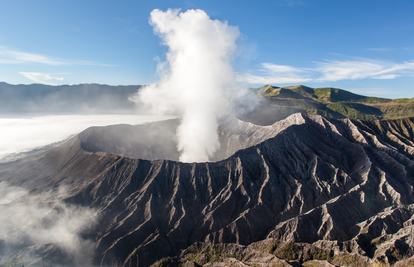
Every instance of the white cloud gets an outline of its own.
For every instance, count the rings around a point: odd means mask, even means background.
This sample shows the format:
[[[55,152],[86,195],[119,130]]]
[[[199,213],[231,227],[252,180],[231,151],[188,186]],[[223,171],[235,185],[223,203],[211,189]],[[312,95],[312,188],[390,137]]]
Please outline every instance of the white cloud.
[[[396,71],[401,71],[403,73],[409,73],[413,74],[414,72],[414,61],[407,61],[401,64],[396,64],[389,70]]]
[[[64,80],[63,77],[53,77],[49,74],[45,73],[31,72],[19,72],[19,74],[21,74],[27,78],[37,83],[52,85],[59,85],[53,81],[62,81]]]
[[[395,74],[394,74],[390,74],[388,75],[384,75],[372,77],[375,79],[394,79],[400,76]]]
[[[371,62],[357,61],[328,61],[324,62],[317,62],[318,67],[317,70],[321,72],[323,76],[317,80],[326,81],[331,81],[346,80],[350,79],[353,80],[376,76],[381,74],[384,69],[383,65]]]
[[[399,64],[391,63],[380,61],[374,61],[366,59],[358,61],[335,61],[317,62],[317,71],[321,72],[324,75],[315,81],[327,81],[350,80],[370,78],[375,79],[394,79],[403,75],[414,71],[414,62],[406,62]]]
[[[59,66],[57,65],[83,65],[106,66],[116,66],[118,65],[113,65],[97,62],[81,60],[69,60],[56,58],[44,55],[21,51],[3,46],[0,46],[0,64],[30,64],[32,63]]]
[[[237,76],[238,81],[254,84],[277,84],[290,83],[338,81],[343,80],[374,79],[394,79],[403,76],[414,75],[414,61],[408,61],[401,63],[392,63],[384,61],[379,61],[362,58],[358,58],[358,60],[349,60],[345,61],[327,60],[323,62],[315,62],[316,66],[313,68],[298,68],[286,65],[279,65],[271,63],[262,63],[260,68],[257,74],[244,73]]]
[[[367,50],[381,52],[391,51],[395,49],[389,48],[369,48],[365,50]]]
[[[279,65],[271,63],[262,63],[260,71],[264,75],[242,74],[237,75],[237,81],[244,82],[252,84],[267,84],[290,83],[299,83],[313,80],[307,76],[299,75],[308,71],[307,70],[296,68],[286,65]]]
[[[303,72],[303,70],[297,69],[293,67],[285,65],[278,65],[270,63],[262,63],[262,68],[264,71],[268,71],[274,73],[286,73],[294,75],[294,73]]]
[[[5,47],[4,46],[0,46],[0,64],[14,64],[33,63],[37,63],[49,65],[62,65],[67,64],[61,60],[50,57],[43,55],[26,52],[23,52]]]

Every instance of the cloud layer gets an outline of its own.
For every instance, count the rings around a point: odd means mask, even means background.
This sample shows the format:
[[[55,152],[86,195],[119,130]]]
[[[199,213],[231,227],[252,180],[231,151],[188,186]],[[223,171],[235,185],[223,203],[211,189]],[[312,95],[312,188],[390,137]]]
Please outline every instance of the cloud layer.
[[[91,126],[101,126],[124,123],[129,124],[138,124],[146,122],[168,119],[172,117],[160,116],[148,116],[126,115],[90,115],[86,116],[80,115],[66,115],[62,116],[48,116],[25,118],[0,118],[0,144],[0,160],[8,154],[28,151],[35,148],[45,146],[52,143],[64,140],[70,136],[78,133]]]
[[[42,192],[42,195],[33,195],[23,188],[10,185],[4,182],[0,182],[0,238],[2,258],[7,257],[19,250],[26,247],[38,245],[54,244],[64,251],[70,258],[76,262],[85,262],[90,256],[94,248],[94,241],[82,238],[82,233],[86,230],[92,229],[96,224],[98,217],[98,212],[90,208],[71,205],[66,204],[58,200],[60,196],[59,189],[54,192]],[[31,262],[30,255],[25,255],[25,261]]]

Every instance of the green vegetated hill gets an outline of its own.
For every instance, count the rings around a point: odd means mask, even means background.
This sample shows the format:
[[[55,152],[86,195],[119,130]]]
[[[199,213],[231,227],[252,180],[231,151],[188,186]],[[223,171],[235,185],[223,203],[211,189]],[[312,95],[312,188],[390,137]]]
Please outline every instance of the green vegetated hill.
[[[353,119],[373,120],[378,119],[392,119],[410,117],[414,117],[414,98],[388,99],[389,98],[369,97],[360,95],[349,92],[345,90],[334,88],[312,88],[302,85],[283,87],[282,88],[269,85],[254,89],[256,94],[264,96],[268,100],[267,107],[277,109],[281,117],[286,117],[291,114],[297,112],[302,112],[308,114],[316,114],[334,118],[342,118],[347,117]]]

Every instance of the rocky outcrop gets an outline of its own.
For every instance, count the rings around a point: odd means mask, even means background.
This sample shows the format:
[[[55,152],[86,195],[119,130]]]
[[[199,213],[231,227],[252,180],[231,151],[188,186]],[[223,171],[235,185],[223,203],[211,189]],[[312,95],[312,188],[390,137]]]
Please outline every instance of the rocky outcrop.
[[[114,259],[128,265],[139,261],[140,266],[147,266],[164,257],[176,255],[194,243],[201,241],[216,244],[234,243],[244,246],[269,238],[291,243],[309,243],[322,249],[340,253],[347,251],[366,257],[394,262],[393,252],[397,249],[406,254],[412,246],[412,231],[414,171],[413,119],[390,122],[369,122],[328,119],[323,117],[294,114],[286,119],[265,127],[239,123],[238,137],[223,129],[222,138],[227,140],[220,161],[203,163],[185,163],[168,160],[154,160],[136,159],[99,151],[100,138],[93,139],[94,132],[87,132],[34,158],[1,165],[0,179],[38,191],[63,185],[69,188],[64,201],[97,209],[103,215],[97,230],[88,234],[96,240],[94,264],[105,264]],[[141,152],[152,158],[154,154]],[[376,243],[376,239],[385,241]]]

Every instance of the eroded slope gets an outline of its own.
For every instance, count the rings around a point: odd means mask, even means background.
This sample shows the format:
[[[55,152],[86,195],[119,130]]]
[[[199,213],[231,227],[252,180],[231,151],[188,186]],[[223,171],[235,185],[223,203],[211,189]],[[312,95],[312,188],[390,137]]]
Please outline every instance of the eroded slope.
[[[138,256],[151,262],[150,258],[173,254],[180,248],[184,248],[197,241],[248,244],[268,237],[297,242],[315,242],[319,240],[330,240],[347,241],[359,235],[361,228],[359,224],[387,208],[395,205],[402,206],[413,203],[413,155],[411,150],[388,140],[386,131],[382,135],[376,135],[374,130],[359,128],[361,123],[348,120],[329,120],[319,116],[308,117],[300,114],[291,116],[282,131],[273,137],[255,146],[239,151],[228,159],[214,163],[191,164],[160,160],[151,162],[124,158],[112,169],[89,185],[82,194],[71,200],[98,207],[111,215],[105,223],[106,227],[96,236],[99,242],[97,248],[98,258],[104,261],[112,257],[126,259]],[[388,135],[396,133],[389,127]],[[134,248],[127,249],[125,244],[129,244]],[[108,201],[101,201],[105,195]]]
[[[97,230],[89,234],[96,240],[94,264],[105,264],[115,259],[129,265],[139,260],[141,266],[146,266],[163,257],[175,255],[195,242],[234,243],[245,245],[268,238],[291,242],[321,243],[338,251],[347,247],[356,252],[369,257],[388,257],[382,251],[395,248],[397,242],[400,249],[412,246],[410,239],[413,235],[411,230],[414,198],[412,193],[414,184],[413,120],[373,123],[359,121],[327,119],[323,117],[295,114],[259,132],[262,136],[256,137],[255,130],[260,130],[260,126],[254,126],[251,133],[243,127],[239,129],[248,133],[240,136],[236,143],[250,135],[256,144],[240,150],[223,161],[204,163],[184,163],[166,160],[151,161],[118,156],[100,152],[89,152],[82,149],[81,140],[76,139],[62,147],[46,152],[39,160],[48,166],[47,172],[38,166],[33,158],[24,164],[32,164],[32,179],[36,181],[36,188],[59,185],[68,180],[82,181],[82,186],[76,187],[65,201],[97,209],[104,215]],[[26,168],[12,175],[12,171],[19,163],[3,166],[0,179],[33,187],[31,179],[19,177],[30,172]],[[382,248],[388,242],[394,245]],[[385,242],[374,243],[377,238]]]

